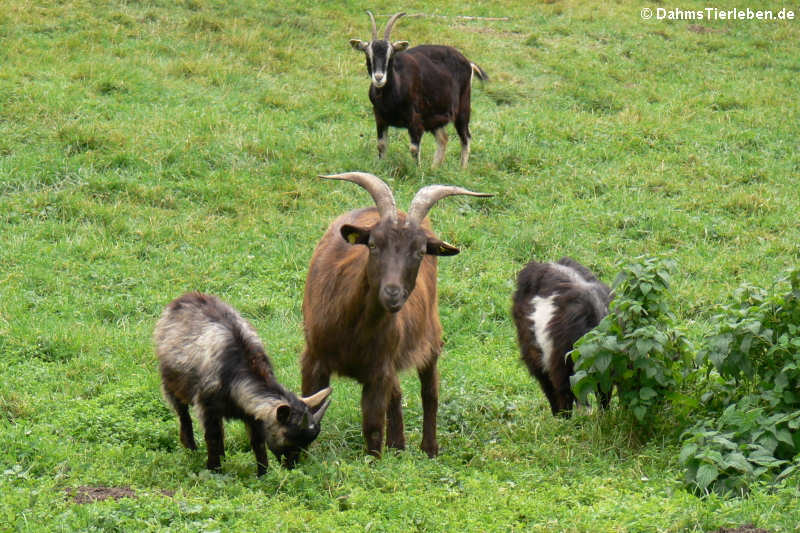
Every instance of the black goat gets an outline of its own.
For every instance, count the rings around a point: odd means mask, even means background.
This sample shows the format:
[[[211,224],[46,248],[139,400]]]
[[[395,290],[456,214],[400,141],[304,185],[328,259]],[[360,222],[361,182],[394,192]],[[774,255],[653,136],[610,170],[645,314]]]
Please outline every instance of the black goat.
[[[424,132],[432,132],[438,143],[432,166],[438,166],[443,160],[448,139],[444,127],[452,121],[461,140],[461,167],[466,168],[469,156],[471,135],[469,130],[471,85],[473,72],[482,80],[488,80],[487,74],[453,47],[438,45],[422,45],[407,50],[408,41],[389,42],[389,38],[394,22],[406,13],[395,14],[389,20],[382,40],[378,39],[375,18],[368,10],[372,26],[372,41],[366,42],[351,38],[350,43],[353,48],[365,53],[368,72],[371,78],[369,97],[373,107],[377,130],[379,158],[383,158],[386,151],[388,126],[408,129],[411,143],[410,151],[418,165],[421,139]]]
[[[234,309],[214,296],[198,293],[188,293],[172,301],[165,309],[154,330],[154,341],[161,371],[164,396],[176,411],[180,421],[180,440],[185,447],[194,450],[196,446],[188,406],[194,404],[204,425],[208,456],[207,469],[220,469],[220,457],[224,455],[223,418],[241,419],[246,424],[257,463],[258,476],[265,473],[268,462],[264,442],[278,458],[284,457],[288,467],[293,466],[300,452],[316,438],[320,430],[320,422],[329,404],[330,388],[325,388],[307,398],[299,398],[276,381],[271,364],[255,331]]]
[[[531,373],[539,382],[550,404],[552,413],[569,415],[575,398],[570,386],[570,377],[573,373],[573,361],[567,356],[576,341],[599,323],[608,312],[611,295],[609,287],[600,281],[586,268],[572,259],[564,257],[556,263],[540,263],[532,261],[519,273],[512,311],[517,330],[522,359]],[[600,397],[601,406],[607,407],[610,397]]]

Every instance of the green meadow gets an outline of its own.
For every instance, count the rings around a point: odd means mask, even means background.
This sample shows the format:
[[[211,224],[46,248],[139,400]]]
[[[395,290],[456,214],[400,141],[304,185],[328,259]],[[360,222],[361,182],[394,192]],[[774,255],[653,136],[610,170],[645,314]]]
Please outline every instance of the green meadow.
[[[610,284],[623,263],[644,255],[670,258],[677,263],[670,294],[677,321],[695,343],[709,331],[714,309],[743,284],[768,286],[800,258],[800,136],[800,9],[775,2],[755,9],[795,9],[795,20],[658,20],[655,8],[704,9],[708,4],[687,0],[680,5],[626,1],[525,0],[385,3],[231,0],[1,0],[0,5],[0,531],[710,531],[749,524],[772,531],[797,531],[800,523],[800,474],[754,488],[745,497],[695,496],[684,489],[677,425],[666,412],[643,429],[618,410],[578,413],[570,420],[552,418],[546,398],[521,363],[510,308],[516,275],[527,261],[574,257]],[[267,474],[259,479],[243,424],[229,421],[221,473],[206,472],[201,428],[195,425],[200,450],[191,453],[179,444],[177,419],[164,403],[150,336],[163,306],[186,290],[213,292],[232,304],[257,327],[282,383],[299,392],[298,357],[303,347],[301,306],[307,266],[316,242],[337,214],[373,203],[355,184],[320,180],[317,174],[370,171],[390,183],[403,210],[421,186],[445,182],[496,195],[490,198],[444,198],[429,214],[439,237],[462,249],[460,255],[439,260],[439,304],[445,343],[440,365],[439,458],[430,461],[419,449],[422,416],[416,372],[403,375],[407,450],[375,460],[364,454],[357,383],[337,378],[321,434],[295,470],[282,469],[273,458]],[[394,40],[454,45],[489,74],[490,82],[472,84],[472,156],[467,171],[459,169],[459,141],[452,126],[444,165],[431,169],[435,140],[425,135],[419,168],[411,161],[406,131],[392,129],[386,159],[378,160],[364,56],[352,50],[347,40],[371,36],[365,8],[375,12],[380,26],[394,11],[407,11],[391,33]],[[88,491],[126,496],[84,503]],[[720,0],[719,9],[749,6]]]

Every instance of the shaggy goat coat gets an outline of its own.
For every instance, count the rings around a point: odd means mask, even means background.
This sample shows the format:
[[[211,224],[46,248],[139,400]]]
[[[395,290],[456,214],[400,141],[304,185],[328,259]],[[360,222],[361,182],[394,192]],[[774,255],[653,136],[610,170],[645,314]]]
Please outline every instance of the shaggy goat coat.
[[[285,457],[288,465],[292,466],[300,452],[316,438],[320,430],[320,420],[328,404],[329,388],[312,398],[299,398],[276,381],[271,363],[253,327],[230,306],[214,296],[198,293],[188,293],[174,300],[166,307],[154,330],[154,341],[159,362],[164,396],[180,418],[180,440],[188,449],[196,449],[188,405],[194,405],[204,426],[208,453],[208,469],[220,468],[220,458],[224,453],[222,419],[240,419],[246,424],[257,462],[259,475],[263,474],[267,465],[265,442],[278,458]]]
[[[539,382],[549,402],[554,415],[569,413],[575,400],[568,380],[573,373],[573,360],[567,356],[576,341],[599,323],[607,313],[611,295],[610,288],[600,281],[586,268],[570,258],[563,258],[556,263],[540,263],[532,261],[519,273],[512,311],[517,330],[521,356],[529,371]],[[607,406],[608,398],[601,398],[601,403]]]

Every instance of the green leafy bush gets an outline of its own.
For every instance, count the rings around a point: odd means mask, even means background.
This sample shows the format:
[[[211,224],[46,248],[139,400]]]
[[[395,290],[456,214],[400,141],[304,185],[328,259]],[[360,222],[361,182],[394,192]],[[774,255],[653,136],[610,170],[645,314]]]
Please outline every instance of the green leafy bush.
[[[675,327],[675,318],[667,303],[671,273],[675,268],[674,260],[639,257],[637,262],[624,266],[614,283],[614,299],[611,304],[609,313],[598,326],[578,341],[572,353],[576,370],[571,379],[573,391],[579,400],[586,402],[590,394],[609,395],[616,384],[620,405],[633,413],[637,421],[642,422],[656,411],[663,401],[678,389],[682,380],[681,365],[686,358],[689,346],[685,335]]]
[[[747,286],[737,290],[732,304],[720,306],[720,312],[712,318],[714,329],[704,342],[696,360],[706,368],[707,378],[701,400],[706,415],[684,433],[680,461],[687,467],[686,484],[698,492],[742,492],[756,480],[782,479],[796,470],[800,451],[800,310],[800,269],[795,269],[788,277],[790,288],[787,293],[778,282],[771,291]]]

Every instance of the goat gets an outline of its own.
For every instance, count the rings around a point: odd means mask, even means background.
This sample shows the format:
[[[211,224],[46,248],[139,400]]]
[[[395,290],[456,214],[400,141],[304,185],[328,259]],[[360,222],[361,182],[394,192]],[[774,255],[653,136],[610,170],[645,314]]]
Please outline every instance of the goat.
[[[450,256],[459,253],[458,249],[436,237],[426,214],[439,199],[452,195],[491,196],[452,186],[430,185],[416,192],[407,214],[397,210],[393,194],[387,184],[370,173],[347,173],[322,178],[352,181],[368,191],[377,206],[347,212],[333,221],[315,249],[310,264],[303,303],[304,329],[306,344],[301,360],[303,394],[311,394],[328,386],[331,374],[347,376],[361,383],[362,428],[368,453],[380,457],[382,449],[383,430],[386,423],[386,446],[397,449],[405,449],[399,371],[416,367],[420,379],[423,414],[422,449],[430,457],[437,456],[436,424],[439,384],[437,362],[442,345],[436,290],[437,256]]]
[[[469,128],[471,85],[473,73],[484,82],[489,78],[482,69],[453,47],[438,45],[421,45],[407,50],[409,43],[405,41],[390,42],[389,38],[393,24],[406,13],[398,13],[392,16],[386,26],[383,40],[378,39],[376,23],[372,13],[367,11],[371,21],[372,31],[372,41],[366,42],[351,38],[350,43],[355,50],[365,52],[367,69],[371,79],[369,97],[373,107],[377,131],[379,159],[384,157],[388,140],[388,126],[408,129],[410,139],[410,152],[419,165],[420,142],[424,131],[433,132],[437,142],[437,148],[433,162],[434,168],[443,162],[448,138],[444,127],[452,121],[461,140],[461,167],[466,168],[469,156],[471,136]]]
[[[299,398],[276,381],[271,363],[253,327],[230,306],[214,296],[200,293],[187,293],[168,304],[155,327],[154,342],[161,372],[164,397],[177,413],[180,423],[180,441],[187,449],[196,450],[196,446],[188,406],[194,404],[203,424],[207,449],[207,469],[217,470],[221,467],[220,457],[224,455],[223,418],[242,420],[246,425],[257,464],[257,475],[263,475],[268,465],[265,442],[280,461],[283,456],[288,467],[293,467],[300,452],[315,440],[320,430],[320,422],[330,402],[330,388],[326,388],[311,397]]]
[[[553,415],[570,415],[575,397],[571,390],[569,377],[573,374],[573,361],[568,355],[576,341],[599,323],[608,312],[608,306],[612,297],[609,287],[600,281],[587,268],[566,256],[556,263],[539,263],[531,260],[518,274],[517,289],[513,296],[512,314],[516,325],[521,356],[529,371],[539,382],[550,404]],[[610,394],[600,398],[601,406],[605,408],[609,404]]]

